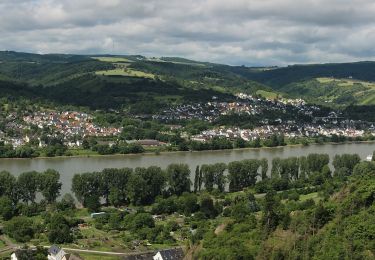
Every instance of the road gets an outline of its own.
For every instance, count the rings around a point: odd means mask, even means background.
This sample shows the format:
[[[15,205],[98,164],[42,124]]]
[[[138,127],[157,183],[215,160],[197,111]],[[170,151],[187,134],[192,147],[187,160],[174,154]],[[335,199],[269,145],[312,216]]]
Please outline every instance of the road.
[[[67,252],[78,253],[85,253],[102,255],[115,256],[124,256],[141,255],[153,253],[157,252],[155,250],[151,250],[142,252],[132,252],[124,253],[118,252],[100,251],[84,249],[67,248],[63,247],[62,249]],[[1,234],[0,239],[5,242],[6,246],[6,247],[0,250],[0,254],[1,253],[9,251],[13,251],[17,249],[21,248],[21,245],[15,244],[6,236],[2,235]],[[50,248],[50,246],[42,246],[45,248]],[[36,248],[35,246],[31,246],[28,248]],[[181,247],[175,247],[172,249],[179,248],[183,248]]]

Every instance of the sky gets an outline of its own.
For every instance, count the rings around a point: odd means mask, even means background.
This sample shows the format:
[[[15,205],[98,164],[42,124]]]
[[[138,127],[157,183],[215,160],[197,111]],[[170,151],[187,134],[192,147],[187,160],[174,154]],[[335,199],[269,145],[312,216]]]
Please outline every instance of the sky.
[[[172,56],[183,57],[201,61],[206,61],[236,65],[262,66],[267,65],[284,65],[302,63],[344,62],[366,60],[375,60],[375,1],[371,0],[150,0],[0,0],[0,50],[9,50],[40,53],[105,54],[138,54],[150,57]]]

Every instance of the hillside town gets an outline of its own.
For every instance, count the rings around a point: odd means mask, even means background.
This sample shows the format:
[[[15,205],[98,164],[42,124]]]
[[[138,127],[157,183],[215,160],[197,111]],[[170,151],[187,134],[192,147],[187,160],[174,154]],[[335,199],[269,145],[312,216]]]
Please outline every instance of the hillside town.
[[[42,112],[38,111],[21,117],[14,113],[9,114],[6,119],[4,128],[7,130],[12,129],[11,136],[5,134],[4,131],[0,131],[0,140],[6,144],[10,144],[14,147],[18,147],[23,145],[29,143],[33,136],[33,133],[40,131],[50,137],[62,136],[66,145],[70,147],[78,147],[82,145],[82,139],[87,136],[102,137],[116,136],[120,134],[123,128],[107,127],[102,127],[93,123],[93,116],[86,113],[75,111],[64,111],[60,112],[56,111],[48,112]],[[39,135],[38,139],[39,147],[43,147],[45,145]]]
[[[316,137],[323,136],[330,137],[334,135],[355,138],[366,135],[375,135],[375,128],[373,123],[344,118],[339,112],[333,111],[321,113],[319,106],[309,105],[302,99],[269,99],[256,97],[242,93],[238,93],[231,102],[219,101],[216,96],[206,103],[184,104],[165,109],[158,114],[151,116],[154,121],[170,126],[171,130],[179,132],[184,139],[193,141],[206,142],[213,138],[218,137],[234,140],[240,138],[246,141],[252,141],[258,138],[265,139],[273,135],[282,135],[287,138],[310,137]],[[0,142],[11,145],[15,148],[31,143],[40,147],[47,146],[42,136],[53,138],[61,137],[65,146],[72,148],[80,148],[85,137],[104,138],[110,138],[112,143],[116,142],[124,131],[124,127],[106,127],[96,124],[94,116],[80,111],[36,111],[22,114],[14,112],[8,114],[2,121],[0,132]],[[241,115],[256,116],[257,123],[252,128],[217,125],[217,120],[222,116]],[[210,123],[211,127],[197,134],[189,136],[181,123],[191,120],[198,120]],[[161,144],[168,144],[161,140],[148,140],[139,143],[144,146],[151,142]],[[266,116],[271,114],[281,116],[272,118]],[[284,115],[288,116],[286,120]]]
[[[301,99],[265,99],[256,97],[242,93],[235,94],[236,99],[231,102],[221,102],[217,100],[217,97],[212,97],[212,101],[205,103],[185,104],[163,110],[161,113],[152,116],[153,119],[165,122],[171,122],[181,120],[190,120],[194,119],[207,121],[210,122],[214,122],[219,116],[226,115],[233,113],[240,114],[242,113],[250,115],[259,115],[266,112],[273,112],[278,111],[284,113],[288,110],[291,110],[295,113],[302,115],[312,116],[314,112],[319,111],[319,108],[315,106],[307,105],[305,101]]]

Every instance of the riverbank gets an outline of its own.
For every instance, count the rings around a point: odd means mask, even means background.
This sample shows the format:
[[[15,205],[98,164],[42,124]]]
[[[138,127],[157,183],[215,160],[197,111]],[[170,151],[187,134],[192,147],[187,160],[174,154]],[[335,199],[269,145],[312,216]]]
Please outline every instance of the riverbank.
[[[172,163],[180,163],[188,165],[191,173],[191,181],[193,181],[196,166],[205,164],[224,163],[228,164],[233,161],[240,161],[246,159],[267,159],[269,163],[269,170],[272,166],[272,160],[275,158],[299,157],[314,153],[323,154],[328,154],[331,159],[338,154],[358,154],[363,161],[368,155],[373,153],[375,149],[375,142],[352,142],[348,143],[317,144],[307,146],[299,145],[293,145],[270,148],[251,148],[224,150],[189,152],[166,152],[158,154],[152,153],[125,155],[118,155],[65,157],[26,159],[4,159],[0,161],[0,171],[7,171],[12,173],[17,176],[22,173],[32,171],[43,172],[49,169],[53,169],[57,171],[61,174],[62,185],[62,194],[72,192],[70,190],[72,179],[75,173],[79,173],[101,171],[106,168],[131,168],[155,166],[165,169]]]
[[[286,147],[303,147],[314,146],[335,145],[358,144],[374,143],[375,145],[375,140],[371,140],[367,141],[349,141],[337,143],[336,142],[314,143],[309,143],[308,145],[300,144],[288,144],[284,146],[280,146],[270,147],[264,146],[255,148],[253,147],[238,148],[228,149],[206,150],[198,151],[147,151],[142,153],[124,154],[118,154],[120,153],[104,155],[99,154],[95,154],[90,151],[87,153],[81,153],[78,155],[65,155],[52,157],[42,156],[30,158],[0,158],[0,160],[29,160],[31,159],[36,160],[55,159],[80,158],[97,158],[120,157],[147,156],[157,156],[169,154],[179,154],[202,153],[208,153],[206,152],[213,153],[217,152],[219,153],[227,151],[244,151],[259,150],[276,149],[280,149]]]

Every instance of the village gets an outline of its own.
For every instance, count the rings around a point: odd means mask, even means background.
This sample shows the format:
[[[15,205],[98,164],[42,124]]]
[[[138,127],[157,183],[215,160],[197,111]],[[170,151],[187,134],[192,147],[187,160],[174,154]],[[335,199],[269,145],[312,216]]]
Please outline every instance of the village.
[[[22,120],[17,120],[17,115],[14,113],[8,115],[7,120],[8,122],[5,127],[7,129],[13,129],[12,136],[6,135],[2,130],[0,133],[0,139],[6,144],[10,144],[14,147],[18,147],[30,143],[32,137],[32,133],[38,131],[46,132],[48,136],[53,137],[62,136],[65,145],[69,147],[79,147],[82,145],[82,141],[86,136],[99,137],[117,136],[122,132],[122,128],[108,127],[102,127],[93,123],[93,116],[86,113],[74,111],[66,111],[40,112],[38,111],[31,114],[22,116]],[[38,136],[38,146],[43,147],[47,144]]]
[[[212,97],[212,100],[206,103],[184,104],[166,109],[155,115],[151,116],[152,120],[170,126],[180,134],[183,139],[190,141],[206,142],[216,137],[225,138],[232,141],[239,138],[245,141],[253,141],[257,139],[266,139],[273,135],[282,135],[286,138],[297,138],[304,137],[311,138],[323,136],[327,137],[342,136],[349,138],[358,138],[367,135],[375,136],[375,128],[373,123],[346,119],[339,112],[331,111],[326,114],[322,114],[319,107],[314,105],[308,105],[303,99],[286,99],[282,98],[274,99],[260,98],[238,92],[232,102],[219,101],[217,97]],[[6,117],[0,130],[0,140],[6,145],[11,145],[15,148],[30,144],[41,148],[47,146],[43,136],[51,138],[62,138],[63,144],[69,148],[82,148],[83,140],[88,137],[101,138],[108,138],[112,144],[119,140],[123,131],[123,127],[101,126],[95,123],[95,117],[90,114],[78,111],[35,111],[23,114],[9,113]],[[216,124],[219,117],[232,115],[257,116],[258,122],[249,121],[254,127],[243,127],[223,125]],[[187,134],[182,123],[191,120],[198,120],[210,123],[210,128],[193,135]],[[151,140],[137,140],[143,146],[154,146],[167,145],[168,143]],[[271,119],[267,117],[270,113],[280,115]],[[133,140],[129,143],[137,141]]]
[[[319,107],[311,105],[306,105],[305,101],[301,99],[269,99],[256,97],[242,93],[237,93],[235,96],[236,100],[229,102],[221,102],[217,100],[217,97],[212,97],[212,101],[205,103],[185,104],[163,110],[161,113],[151,116],[155,120],[159,120],[165,122],[171,122],[181,120],[189,120],[196,119],[210,122],[214,122],[219,116],[228,115],[232,113],[238,114],[259,115],[265,112],[273,112],[278,111],[284,113],[288,110],[292,110],[291,112],[297,113],[303,115],[311,116],[314,112],[319,111]]]

